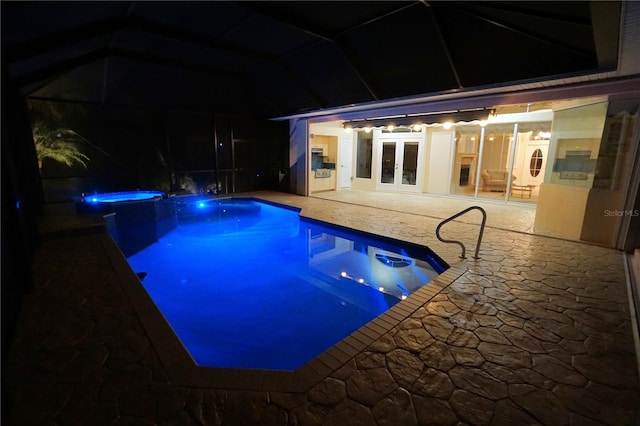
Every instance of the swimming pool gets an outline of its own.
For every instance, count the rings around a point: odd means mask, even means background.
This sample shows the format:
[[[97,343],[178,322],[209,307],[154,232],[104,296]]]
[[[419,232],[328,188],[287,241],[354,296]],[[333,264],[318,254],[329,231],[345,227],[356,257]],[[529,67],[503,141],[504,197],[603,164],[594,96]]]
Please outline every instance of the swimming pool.
[[[143,285],[198,366],[288,370],[295,370],[393,306],[444,271],[449,266],[428,248],[348,230],[301,217],[298,211],[251,200],[230,199],[226,200],[198,200],[181,210],[177,227],[154,244],[129,257],[128,261],[135,272],[144,273]]]

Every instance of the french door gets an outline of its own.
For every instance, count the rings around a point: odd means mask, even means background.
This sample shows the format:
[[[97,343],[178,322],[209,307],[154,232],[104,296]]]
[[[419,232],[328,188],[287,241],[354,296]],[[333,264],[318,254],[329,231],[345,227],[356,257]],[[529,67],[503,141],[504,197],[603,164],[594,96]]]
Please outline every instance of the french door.
[[[385,191],[399,191],[416,192],[420,191],[421,173],[422,175],[420,156],[421,152],[422,140],[414,137],[408,138],[402,138],[398,137],[392,138],[379,138],[379,147],[378,176],[377,189]]]

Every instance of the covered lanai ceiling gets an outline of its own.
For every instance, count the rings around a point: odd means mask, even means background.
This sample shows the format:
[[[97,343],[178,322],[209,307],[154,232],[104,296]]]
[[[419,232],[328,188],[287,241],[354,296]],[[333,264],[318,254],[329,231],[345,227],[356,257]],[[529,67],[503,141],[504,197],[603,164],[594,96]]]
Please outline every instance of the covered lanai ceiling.
[[[2,63],[25,95],[45,99],[150,107],[201,110],[258,117],[275,118],[345,106],[478,88],[613,70],[617,64],[620,3],[575,1],[559,2],[394,1],[178,2],[2,2]]]

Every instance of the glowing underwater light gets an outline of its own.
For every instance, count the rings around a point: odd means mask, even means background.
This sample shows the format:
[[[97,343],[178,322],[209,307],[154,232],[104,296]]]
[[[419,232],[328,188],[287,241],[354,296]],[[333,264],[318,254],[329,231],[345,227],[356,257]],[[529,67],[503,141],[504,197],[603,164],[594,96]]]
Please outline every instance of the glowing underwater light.
[[[364,278],[357,278],[348,274],[346,271],[340,272],[340,277],[370,288],[374,289],[386,295],[392,296],[400,300],[404,300],[408,298],[408,293],[406,289],[401,284],[397,284],[398,288],[403,292],[399,295],[393,294],[394,293],[389,291],[383,286],[376,286],[376,284],[366,282]]]

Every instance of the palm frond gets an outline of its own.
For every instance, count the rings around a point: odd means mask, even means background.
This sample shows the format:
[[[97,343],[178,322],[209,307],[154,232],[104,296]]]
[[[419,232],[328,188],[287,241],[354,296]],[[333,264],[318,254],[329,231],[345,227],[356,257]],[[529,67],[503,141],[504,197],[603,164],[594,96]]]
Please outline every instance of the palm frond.
[[[89,157],[81,152],[78,145],[82,140],[81,136],[69,129],[55,126],[43,120],[37,120],[33,123],[32,130],[38,160],[50,159],[65,165],[71,167],[75,164],[81,164],[86,170],[87,166],[86,162],[90,161]]]

